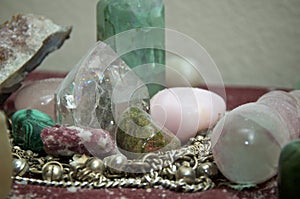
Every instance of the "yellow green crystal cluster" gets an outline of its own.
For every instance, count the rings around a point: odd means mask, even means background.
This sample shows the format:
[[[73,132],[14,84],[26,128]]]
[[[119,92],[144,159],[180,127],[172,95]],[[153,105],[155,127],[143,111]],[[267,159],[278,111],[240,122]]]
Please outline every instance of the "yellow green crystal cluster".
[[[179,148],[181,144],[178,138],[173,134],[165,128],[161,128],[154,123],[151,119],[151,116],[144,111],[137,107],[129,107],[122,115],[118,124],[118,128],[116,132],[116,143],[120,151],[128,157],[134,158],[139,156],[145,153],[169,150]]]

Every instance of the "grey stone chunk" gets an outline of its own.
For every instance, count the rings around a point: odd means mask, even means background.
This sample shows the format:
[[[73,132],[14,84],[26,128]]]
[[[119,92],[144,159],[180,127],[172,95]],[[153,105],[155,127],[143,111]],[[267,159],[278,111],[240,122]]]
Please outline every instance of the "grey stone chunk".
[[[20,87],[21,83],[28,73],[37,67],[49,53],[59,48],[67,38],[69,38],[71,31],[71,26],[61,26],[54,23],[45,17],[32,14],[19,14],[12,17],[11,21],[6,22],[0,26],[0,104],[4,102],[10,94]]]

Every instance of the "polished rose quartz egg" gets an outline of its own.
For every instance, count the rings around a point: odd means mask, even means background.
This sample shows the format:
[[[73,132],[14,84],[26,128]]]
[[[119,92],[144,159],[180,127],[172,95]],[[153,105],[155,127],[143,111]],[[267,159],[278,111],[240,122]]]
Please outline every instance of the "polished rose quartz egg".
[[[48,114],[49,115],[53,118],[54,118],[54,94],[57,88],[61,82],[62,82],[63,78],[50,78],[48,79],[40,80],[32,82],[26,85],[19,90],[15,99],[14,104],[15,102],[15,107],[17,110],[26,109],[37,109]]]
[[[165,127],[175,134],[183,143],[187,142],[190,138],[194,137],[198,131],[206,129],[213,126],[220,116],[225,112],[226,108],[224,100],[218,95],[205,89],[185,87],[176,87],[162,90],[153,97],[150,102],[150,110],[152,118],[160,125]]]

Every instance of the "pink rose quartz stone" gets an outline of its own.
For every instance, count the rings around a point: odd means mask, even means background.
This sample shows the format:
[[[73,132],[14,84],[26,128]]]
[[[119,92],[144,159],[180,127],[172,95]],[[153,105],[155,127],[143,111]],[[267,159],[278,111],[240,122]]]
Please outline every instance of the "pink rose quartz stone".
[[[62,82],[63,78],[50,78],[48,79],[34,81],[26,85],[20,89],[17,93],[14,103],[15,103],[15,107],[17,110],[26,109],[37,109],[48,114],[49,115],[54,119],[54,94],[56,90],[60,84]]]
[[[256,103],[247,103],[236,108],[226,114],[217,124],[210,135],[211,139],[213,157],[219,169],[224,176],[232,182],[244,184],[256,184],[264,182],[273,177],[277,172],[277,168],[280,152],[283,146],[288,143],[289,139],[288,131],[286,127],[282,122],[278,114],[272,109],[265,105]]]
[[[297,101],[300,107],[300,90],[293,90],[288,93],[291,94]]]
[[[295,93],[298,93],[295,91],[291,93],[285,92],[286,91],[274,90],[276,91],[271,91],[267,93],[260,97],[257,101],[257,103],[262,104],[268,106],[279,114],[287,127],[289,132],[290,137],[291,141],[292,139],[296,139],[300,137],[300,105],[299,101],[300,102]]]
[[[58,124],[53,127],[48,127],[42,130],[41,136],[44,146],[45,152],[51,155],[58,156],[71,156],[76,153],[82,154],[93,155],[99,158],[103,158],[109,155],[116,154],[117,150],[114,142],[109,133],[101,129],[95,129],[83,128],[72,126],[67,126]]]
[[[152,118],[160,125],[165,127],[175,134],[181,141],[182,143],[186,143],[190,138],[194,137],[198,131],[204,130],[213,126],[220,117],[225,113],[226,107],[225,101],[218,95],[210,91],[203,89],[198,88],[180,87],[176,87],[162,90],[153,97],[150,102],[150,110]]]
[[[259,98],[256,102],[244,104],[228,112],[216,125],[211,134],[212,151],[214,159],[219,169],[224,176],[233,182],[244,184],[250,183],[255,184],[262,183],[270,179],[277,174],[279,157],[282,149],[287,143],[294,139],[299,139],[300,129],[300,114],[299,91],[286,92],[277,90],[268,92]]]

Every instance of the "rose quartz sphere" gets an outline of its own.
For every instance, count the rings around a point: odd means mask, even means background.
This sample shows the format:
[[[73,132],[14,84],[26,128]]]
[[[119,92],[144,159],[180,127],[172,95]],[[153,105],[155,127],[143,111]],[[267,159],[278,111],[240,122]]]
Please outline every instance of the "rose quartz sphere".
[[[211,139],[213,156],[216,163],[219,169],[224,176],[232,182],[244,184],[256,184],[264,182],[274,176],[277,172],[278,163],[279,157],[282,147],[290,141],[288,130],[277,111],[263,104],[253,103],[249,103],[238,107],[226,114],[217,124],[210,135]]]
[[[25,109],[37,109],[48,114],[49,115],[53,118],[54,118],[54,94],[57,88],[61,82],[62,82],[63,78],[51,78],[47,79],[35,81],[34,81],[26,85],[19,90],[14,101],[16,110]]]
[[[186,143],[190,138],[195,137],[197,132],[211,127],[215,124],[219,117],[225,113],[226,107],[225,102],[222,97],[210,91],[203,89],[198,88],[182,87],[173,88],[165,89],[159,92],[154,96],[152,98],[150,102],[150,112],[153,120],[157,122],[160,126],[164,126],[176,135],[180,139],[182,143]]]

